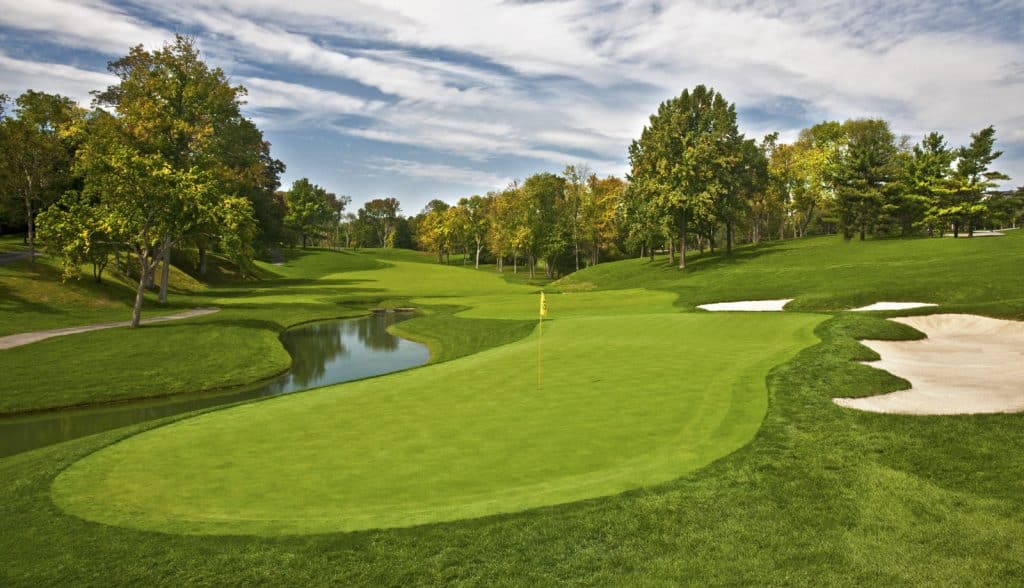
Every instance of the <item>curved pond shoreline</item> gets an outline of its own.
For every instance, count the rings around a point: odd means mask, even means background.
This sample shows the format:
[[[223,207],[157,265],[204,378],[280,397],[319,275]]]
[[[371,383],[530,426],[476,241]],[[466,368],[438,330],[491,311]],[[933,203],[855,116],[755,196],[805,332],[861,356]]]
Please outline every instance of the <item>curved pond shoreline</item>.
[[[251,384],[215,390],[208,393],[177,394],[159,397],[99,404],[0,417],[0,458],[37,448],[142,422],[217,406],[282,395],[328,385],[382,375],[426,364],[430,355],[426,345],[388,333],[389,326],[414,317],[413,313],[374,313],[361,317],[311,322],[293,326],[281,334],[281,342],[293,358],[290,369],[274,377]]]

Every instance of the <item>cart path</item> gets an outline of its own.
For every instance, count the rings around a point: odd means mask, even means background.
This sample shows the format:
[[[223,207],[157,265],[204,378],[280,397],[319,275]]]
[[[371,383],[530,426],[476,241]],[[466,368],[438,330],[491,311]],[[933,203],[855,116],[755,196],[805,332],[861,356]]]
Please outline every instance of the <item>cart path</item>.
[[[54,337],[99,330],[130,326],[130,321],[121,321],[73,327],[69,327],[23,333],[0,337],[0,350],[16,347]],[[219,308],[198,308],[175,314],[144,319],[140,323],[146,324],[178,320],[211,314],[219,311]]]

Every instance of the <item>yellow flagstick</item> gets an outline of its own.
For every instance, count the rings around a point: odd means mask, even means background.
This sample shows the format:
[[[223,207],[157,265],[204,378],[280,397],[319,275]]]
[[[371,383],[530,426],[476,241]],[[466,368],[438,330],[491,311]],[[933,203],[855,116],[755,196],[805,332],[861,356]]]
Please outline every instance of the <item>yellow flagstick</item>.
[[[537,385],[538,391],[541,387],[541,360],[542,356],[541,351],[541,345],[543,330],[543,321],[547,314],[547,306],[545,296],[541,291],[540,298],[539,327],[538,346],[537,378]]]

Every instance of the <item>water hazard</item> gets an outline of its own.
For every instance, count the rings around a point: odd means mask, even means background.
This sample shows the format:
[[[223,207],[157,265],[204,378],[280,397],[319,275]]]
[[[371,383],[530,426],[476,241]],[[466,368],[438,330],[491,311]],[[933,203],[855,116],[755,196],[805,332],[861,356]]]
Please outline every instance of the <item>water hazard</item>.
[[[424,345],[397,337],[387,332],[388,326],[413,317],[412,313],[377,313],[367,317],[319,322],[291,329],[281,335],[282,343],[292,356],[292,368],[279,378],[256,385],[221,391],[216,394],[174,396],[167,398],[56,411],[21,417],[0,417],[0,457],[137,423],[214,406],[279,395],[401,370],[425,364],[430,354]]]

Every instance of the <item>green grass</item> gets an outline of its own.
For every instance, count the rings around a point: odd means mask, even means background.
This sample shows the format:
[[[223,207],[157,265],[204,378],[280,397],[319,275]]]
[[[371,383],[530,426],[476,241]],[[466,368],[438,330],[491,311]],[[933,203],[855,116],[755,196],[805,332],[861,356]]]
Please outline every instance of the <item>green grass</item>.
[[[215,305],[222,311],[210,316],[175,322],[70,335],[0,352],[0,373],[4,373],[4,387],[0,396],[0,414],[166,395],[245,384],[282,372],[291,362],[277,338],[289,326],[316,320],[360,315],[377,306],[408,306],[412,296],[427,294],[442,302],[432,314],[446,315],[445,297],[534,292],[533,286],[510,286],[497,273],[433,265],[425,255],[407,251],[363,250],[357,253],[290,249],[285,265],[257,264],[264,279],[207,286],[178,271],[172,272],[171,306],[159,307],[149,300],[143,316]],[[5,286],[18,295],[0,299],[1,334],[129,319],[131,288],[120,281],[98,286],[86,280],[61,283],[49,260],[32,267],[25,261],[0,267],[0,292]],[[439,328],[432,334],[421,333],[419,337],[429,344],[437,359],[470,353],[480,348],[527,335],[525,324],[513,325],[508,333],[493,336],[482,328],[445,328],[441,316],[433,319]],[[468,336],[477,344],[452,352],[465,341],[447,342],[449,337],[459,340]],[[411,333],[418,328],[413,320],[402,325]],[[40,368],[53,375],[40,379]]]
[[[817,342],[769,371],[766,416],[750,443],[688,474],[618,494],[504,514],[403,528],[297,535],[186,535],[98,523],[64,512],[53,500],[83,500],[61,494],[76,474],[93,474],[110,453],[124,450],[139,480],[156,480],[164,466],[136,461],[146,455],[180,461],[173,479],[206,488],[218,478],[206,468],[192,469],[186,455],[192,451],[208,466],[212,454],[201,446],[187,446],[177,458],[157,441],[198,421],[240,427],[243,414],[296,401],[312,411],[317,399],[335,395],[339,404],[365,396],[383,381],[442,373],[479,360],[481,374],[506,368],[492,358],[516,351],[515,335],[536,313],[535,286],[479,281],[492,272],[435,268],[413,254],[364,252],[345,259],[362,269],[338,273],[332,254],[309,252],[271,270],[282,276],[264,288],[216,288],[195,298],[215,300],[228,312],[285,323],[334,308],[347,311],[384,300],[418,306],[434,313],[399,326],[435,340],[433,347],[460,359],[401,374],[211,413],[198,419],[176,417],[73,441],[0,460],[0,585],[350,584],[371,585],[423,584],[890,585],[1019,585],[1024,574],[1024,415],[916,417],[862,413],[834,406],[831,397],[874,394],[906,387],[906,382],[854,361],[873,357],[856,339],[917,337],[911,329],[880,319],[887,314],[836,314],[815,328]],[[994,239],[843,242],[825,238],[741,250],[732,258],[706,255],[685,272],[635,260],[595,267],[551,286],[567,293],[548,296],[553,320],[545,336],[586,320],[708,320],[721,315],[675,313],[703,302],[793,296],[801,309],[836,309],[879,300],[918,300],[942,303],[941,309],[1024,319],[1024,239],[1011,233]],[[324,429],[316,440],[303,435],[303,426],[265,421],[280,439],[298,448],[321,446],[333,457],[343,453],[331,436],[350,441],[344,428]],[[667,354],[668,341],[636,331],[646,344],[622,353],[627,370],[645,353]],[[680,348],[666,364],[669,387],[686,386],[689,348]],[[341,476],[306,453],[304,481]],[[191,510],[244,507],[209,494],[188,504]],[[362,411],[366,422],[351,423],[372,435],[395,430]],[[146,512],[124,511],[131,525],[165,529]],[[574,372],[546,362],[545,374],[572,379]],[[645,428],[634,428],[624,445],[642,444]],[[108,516],[115,507],[101,494],[95,502]],[[425,377],[407,393],[442,384]],[[261,495],[253,507],[266,509],[276,496]],[[251,460],[241,442],[228,455]],[[615,365],[595,361],[593,369],[616,373]],[[145,496],[145,489],[119,486],[118,491]],[[442,447],[423,447],[424,457],[437,456]],[[480,393],[501,395],[504,381]],[[259,448],[278,450],[270,434]],[[224,492],[240,497],[254,490],[231,488]],[[477,355],[472,347],[506,344]],[[507,403],[493,409],[494,418],[509,412]],[[329,512],[349,507],[342,503],[329,503]],[[412,504],[432,497],[406,495]],[[134,453],[152,441],[152,453]],[[532,376],[527,359],[518,371]],[[471,409],[483,400],[467,397]],[[400,420],[407,414],[381,413]]]
[[[756,316],[671,314],[569,319],[551,322],[543,338],[542,385],[538,390],[535,337],[441,365],[208,414],[123,441],[76,464],[57,480],[54,491],[57,503],[70,513],[99,522],[170,532],[237,534],[313,533],[403,526],[476,517],[595,497],[670,480],[736,450],[753,437],[767,408],[763,381],[769,369],[814,340],[811,331],[821,316],[794,314]],[[663,344],[638,354],[652,340]]]
[[[1009,318],[1024,318],[1024,277],[1020,276],[1024,258],[1024,233],[1010,230],[1005,237],[962,239],[900,239],[844,242],[836,237],[818,237],[739,248],[732,257],[723,254],[695,256],[681,279],[679,270],[670,266],[663,257],[653,262],[637,259],[595,266],[570,275],[555,284],[566,290],[646,288],[676,293],[679,307],[687,310],[704,303],[735,300],[797,298],[788,308],[792,310],[835,311],[869,304],[880,300],[940,303],[946,310],[978,311]],[[978,307],[999,301],[988,310]]]

